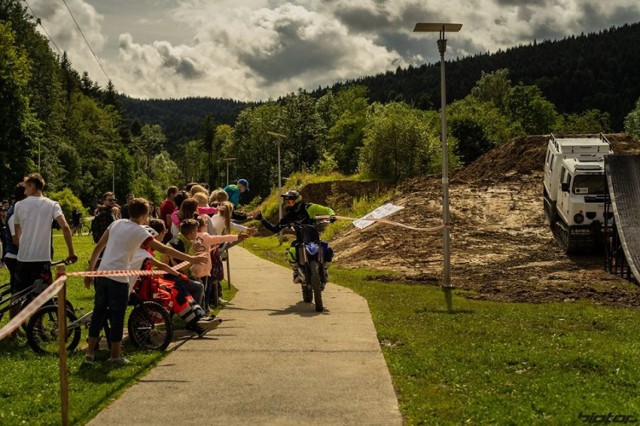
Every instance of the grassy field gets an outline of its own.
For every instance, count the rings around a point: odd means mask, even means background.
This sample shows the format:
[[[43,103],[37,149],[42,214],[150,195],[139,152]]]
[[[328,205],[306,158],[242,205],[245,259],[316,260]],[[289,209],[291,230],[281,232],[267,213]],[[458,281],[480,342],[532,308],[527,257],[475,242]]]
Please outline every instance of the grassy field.
[[[407,424],[575,424],[586,422],[586,415],[631,415],[640,420],[640,344],[637,331],[640,323],[640,310],[602,307],[587,303],[521,304],[475,301],[456,295],[454,299],[454,313],[448,313],[441,290],[435,287],[376,281],[381,272],[343,269],[331,266],[330,281],[354,290],[368,300],[380,343],[395,385],[401,409]],[[284,247],[278,247],[277,238],[251,238],[243,243],[244,247],[267,259],[284,264]]]
[[[22,331],[18,340],[6,339],[0,342],[0,425],[48,425],[60,423],[58,358],[54,356],[40,356],[35,354],[27,344],[25,335]],[[131,347],[125,347],[126,357],[132,361],[130,365],[120,368],[111,368],[100,361],[93,366],[82,366],[83,352],[78,350],[70,354],[69,361],[70,405],[70,419],[72,424],[84,424],[165,356],[166,352],[141,351]],[[77,309],[85,313],[93,308],[93,290],[87,290],[79,278],[68,278],[68,297]],[[79,257],[78,263],[67,267],[67,271],[86,270],[87,262],[93,249],[93,242],[90,236],[74,236],[74,246]],[[54,237],[55,261],[66,255],[66,250],[62,236],[56,235]],[[4,267],[0,272],[0,283],[8,282],[8,272]],[[227,285],[223,285],[225,300],[233,297],[235,289],[227,290]],[[98,360],[104,360],[109,356],[105,350],[98,354]],[[8,321],[7,313],[0,322],[0,327]],[[88,332],[83,330],[81,346]],[[184,326],[178,322],[178,327]]]

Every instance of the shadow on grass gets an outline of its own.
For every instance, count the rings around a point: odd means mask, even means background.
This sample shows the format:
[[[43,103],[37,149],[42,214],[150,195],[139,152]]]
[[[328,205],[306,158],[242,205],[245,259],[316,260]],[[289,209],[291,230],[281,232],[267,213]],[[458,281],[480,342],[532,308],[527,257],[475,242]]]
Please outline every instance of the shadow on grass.
[[[33,356],[35,353],[28,344],[26,339],[22,333],[19,338],[14,338],[10,337],[6,338],[0,342],[0,352],[24,358]]]

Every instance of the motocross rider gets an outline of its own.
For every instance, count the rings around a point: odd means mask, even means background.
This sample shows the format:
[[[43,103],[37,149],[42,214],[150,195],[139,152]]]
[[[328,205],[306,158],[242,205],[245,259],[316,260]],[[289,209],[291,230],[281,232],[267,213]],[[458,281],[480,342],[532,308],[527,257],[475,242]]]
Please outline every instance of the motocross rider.
[[[330,222],[335,221],[335,212],[330,208],[318,204],[308,203],[304,203],[301,195],[298,191],[290,190],[281,195],[283,206],[285,209],[285,214],[277,224],[273,225],[264,218],[260,211],[255,217],[255,219],[261,220],[262,225],[273,233],[276,233],[284,229],[289,227],[291,223],[296,222],[303,224],[312,224],[316,222],[316,217],[322,215],[330,216]],[[298,273],[297,256],[297,248],[302,239],[302,235],[300,235],[300,230],[296,227],[296,238],[289,247],[287,257],[293,271],[293,279],[294,283],[301,283],[302,280]],[[332,249],[327,247],[325,254],[325,268],[331,260],[333,253]]]

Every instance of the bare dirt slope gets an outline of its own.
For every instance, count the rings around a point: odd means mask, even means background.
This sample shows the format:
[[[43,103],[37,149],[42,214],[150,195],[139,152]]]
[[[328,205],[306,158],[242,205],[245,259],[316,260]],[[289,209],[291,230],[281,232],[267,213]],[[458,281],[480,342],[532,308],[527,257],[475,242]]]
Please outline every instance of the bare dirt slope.
[[[452,282],[455,288],[469,290],[466,297],[504,301],[531,302],[568,301],[587,299],[599,304],[619,306],[640,306],[640,288],[605,272],[603,256],[569,257],[560,251],[544,218],[542,196],[543,163],[548,138],[544,136],[532,136],[515,139],[492,150],[465,168],[453,174],[450,185],[450,208],[452,220]],[[336,254],[335,261],[345,267],[364,267],[394,271],[388,278],[421,284],[439,285],[442,271],[442,238],[440,233],[431,234],[415,232],[382,224],[376,224],[364,230],[352,228],[331,242]],[[441,221],[441,181],[439,176],[428,176],[404,182],[390,201],[406,208],[390,218],[400,222],[423,227],[438,225]],[[640,144],[621,135],[610,135],[615,153],[640,153]]]

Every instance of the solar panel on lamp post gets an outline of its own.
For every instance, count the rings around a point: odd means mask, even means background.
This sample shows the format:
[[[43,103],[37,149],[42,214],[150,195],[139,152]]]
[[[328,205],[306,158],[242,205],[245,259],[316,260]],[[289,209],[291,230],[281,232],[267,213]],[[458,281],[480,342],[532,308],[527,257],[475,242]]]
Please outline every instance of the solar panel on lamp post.
[[[447,23],[417,23],[414,28],[413,32],[439,32],[439,38],[437,42],[440,57],[441,99],[441,134],[442,156],[442,179],[443,201],[443,249],[444,253],[443,272],[443,290],[448,311],[452,313],[452,288],[450,274],[450,242],[449,227],[450,223],[449,212],[449,190],[448,167],[448,156],[446,126],[446,90],[445,67],[444,54],[446,50],[446,43],[445,32],[459,32],[463,24]]]

